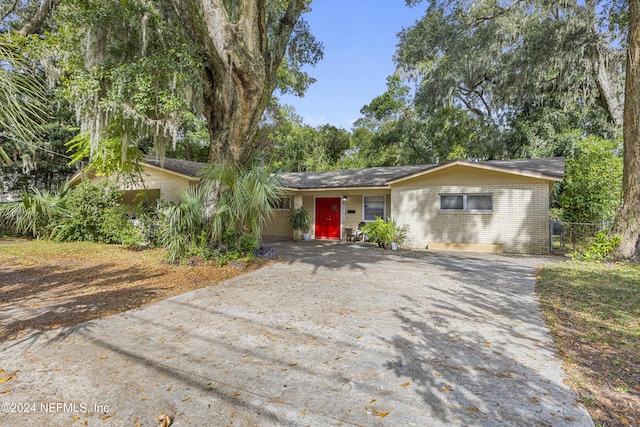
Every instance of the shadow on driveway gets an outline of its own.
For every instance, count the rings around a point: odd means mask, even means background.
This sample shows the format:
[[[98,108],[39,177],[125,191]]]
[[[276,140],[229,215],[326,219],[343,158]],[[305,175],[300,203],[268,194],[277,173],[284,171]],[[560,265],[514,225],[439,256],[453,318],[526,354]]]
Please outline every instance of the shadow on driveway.
[[[14,373],[5,402],[49,401],[106,405],[109,410],[65,413],[0,414],[11,425],[67,425],[75,416],[94,425],[156,425],[155,417],[162,413],[173,415],[175,426],[212,425],[291,425],[416,426],[593,425],[586,411],[577,404],[577,395],[563,383],[564,375],[541,318],[534,290],[534,268],[550,259],[420,252],[393,253],[364,245],[305,242],[275,244],[281,259],[261,269],[219,284],[134,310],[0,347],[0,368]]]

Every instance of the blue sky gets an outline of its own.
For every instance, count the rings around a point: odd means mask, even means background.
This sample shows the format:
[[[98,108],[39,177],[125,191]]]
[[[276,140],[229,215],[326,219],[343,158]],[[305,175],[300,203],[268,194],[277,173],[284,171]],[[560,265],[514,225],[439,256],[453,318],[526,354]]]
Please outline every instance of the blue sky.
[[[324,58],[317,66],[304,69],[318,81],[310,87],[303,98],[291,96],[280,96],[281,103],[293,105],[306,124],[314,126],[329,124],[350,130],[352,123],[360,117],[360,109],[386,90],[386,77],[394,73],[395,67],[392,57],[395,52],[398,32],[411,25],[423,15],[425,4],[410,8],[405,5],[405,0],[316,0],[311,4],[312,12],[305,15],[315,37],[324,44]]]

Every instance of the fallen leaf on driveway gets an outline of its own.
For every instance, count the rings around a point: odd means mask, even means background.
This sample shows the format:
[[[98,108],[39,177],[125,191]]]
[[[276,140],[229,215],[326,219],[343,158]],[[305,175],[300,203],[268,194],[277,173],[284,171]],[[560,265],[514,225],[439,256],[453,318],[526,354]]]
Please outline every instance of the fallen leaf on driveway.
[[[9,373],[0,379],[0,384],[4,383],[12,379],[14,379],[17,373],[17,371],[15,371],[10,373]]]
[[[170,426],[172,422],[172,418],[169,416],[164,414],[160,414],[156,419],[156,421],[159,421],[160,423],[159,427],[168,427]]]
[[[3,389],[5,390],[0,391],[0,394],[4,394],[8,393],[11,389],[7,387],[8,388]]]
[[[441,390],[445,392],[451,392],[452,390],[453,389],[448,386],[444,386]]]
[[[408,387],[410,384],[410,382],[408,381],[400,385],[403,387]]]

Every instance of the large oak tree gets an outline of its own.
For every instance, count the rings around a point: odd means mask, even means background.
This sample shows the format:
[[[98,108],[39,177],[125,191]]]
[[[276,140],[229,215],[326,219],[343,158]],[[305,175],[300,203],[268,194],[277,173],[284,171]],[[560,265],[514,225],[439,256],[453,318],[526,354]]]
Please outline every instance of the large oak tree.
[[[263,0],[169,0],[187,33],[204,59],[204,76],[207,88],[204,97],[204,110],[211,139],[209,160],[214,161],[233,161],[244,163],[252,151],[254,138],[261,117],[278,83],[278,71],[297,23],[307,4],[308,0],[291,0],[287,2]]]
[[[628,29],[628,48],[626,70],[624,116],[623,134],[624,144],[623,195],[623,203],[614,232],[623,238],[617,252],[620,257],[629,258],[639,255],[640,249],[640,112],[640,0],[629,0]]]
[[[309,10],[310,0],[127,0],[69,0],[62,3],[56,16],[55,30],[47,39],[52,62],[64,70],[64,91],[73,104],[92,153],[107,141],[127,154],[127,146],[152,139],[157,152],[162,153],[168,141],[176,142],[184,131],[183,124],[202,114],[206,120],[210,140],[209,161],[245,163],[255,147],[258,124],[276,88],[301,94],[314,80],[300,69],[302,64],[315,64],[322,56],[322,46],[314,39],[301,15]]]

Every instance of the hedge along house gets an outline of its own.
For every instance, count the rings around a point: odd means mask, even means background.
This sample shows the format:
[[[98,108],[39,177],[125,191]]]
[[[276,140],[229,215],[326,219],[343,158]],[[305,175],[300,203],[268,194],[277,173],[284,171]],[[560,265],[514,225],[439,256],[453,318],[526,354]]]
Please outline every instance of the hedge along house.
[[[500,252],[531,254],[545,254],[549,252],[549,195],[555,183],[561,181],[564,175],[564,158],[548,158],[546,159],[475,162],[459,160],[437,165],[386,167],[322,172],[298,172],[284,173],[279,177],[287,192],[277,207],[276,216],[263,232],[266,239],[293,239],[294,233],[288,221],[289,210],[303,206],[311,215],[313,226],[311,232],[313,239],[339,240],[344,237],[345,228],[356,229],[360,223],[390,216],[400,225],[407,224],[409,228],[408,248],[418,248]],[[198,183],[197,173],[205,164],[165,158],[163,162],[153,157],[147,157],[144,167],[143,186],[122,188],[125,192],[125,203],[142,190],[168,201],[177,201],[180,190]]]

